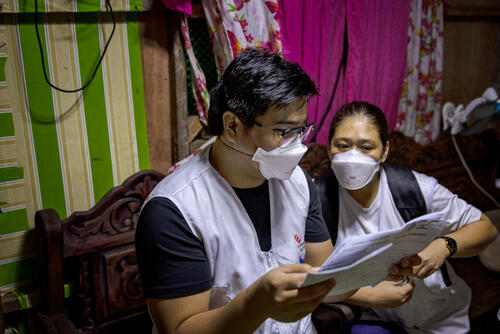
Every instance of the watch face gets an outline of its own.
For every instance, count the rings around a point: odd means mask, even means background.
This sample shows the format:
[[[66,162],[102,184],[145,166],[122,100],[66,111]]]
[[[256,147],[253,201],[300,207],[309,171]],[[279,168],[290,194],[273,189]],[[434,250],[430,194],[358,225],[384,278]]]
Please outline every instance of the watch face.
[[[452,256],[457,250],[457,244],[455,240],[453,238],[449,237],[445,237],[445,238],[447,245],[450,249],[450,256]]]
[[[452,247],[455,251],[457,248],[457,244],[455,240],[451,238],[447,238],[447,241],[451,248]]]

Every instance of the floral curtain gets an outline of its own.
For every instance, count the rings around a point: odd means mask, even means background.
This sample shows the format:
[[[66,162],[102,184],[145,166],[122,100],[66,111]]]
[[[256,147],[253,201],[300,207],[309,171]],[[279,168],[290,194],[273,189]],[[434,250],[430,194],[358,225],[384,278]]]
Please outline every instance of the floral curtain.
[[[280,52],[281,48],[279,24],[276,18],[278,10],[277,0],[264,1],[254,0],[203,0],[202,2],[207,22],[219,76],[223,73],[228,64],[246,47],[266,48],[273,52]],[[184,15],[181,25],[186,51],[192,66],[193,92],[201,122],[206,124],[209,101],[209,95],[204,74],[193,52],[190,39],[187,19]],[[189,15],[192,9],[190,0],[161,0],[167,8],[176,9]]]
[[[202,0],[217,67],[218,74],[221,76],[228,64],[246,47],[266,48],[272,52],[279,53],[281,49],[280,26],[277,18],[278,10],[278,0],[263,1],[259,0]],[[192,66],[193,92],[201,122],[206,123],[209,101],[209,95],[204,74],[196,58],[191,45],[187,18],[184,16],[181,25],[186,51]],[[191,14],[192,9],[190,0],[161,0],[167,8],[179,10],[187,15]],[[179,167],[193,155],[189,155],[186,159],[173,165],[168,173],[170,173]],[[205,146],[208,142],[197,151]]]
[[[261,0],[204,0],[202,1],[209,28],[210,33],[213,40],[213,45],[218,71],[220,76],[231,60],[239,54],[241,50],[247,47],[266,48],[272,52],[277,53],[281,51],[281,47],[279,23],[276,17],[278,10],[278,0],[263,1]]]
[[[186,16],[183,16],[181,23],[181,28],[183,36],[185,49],[191,64],[191,77],[193,81],[192,87],[193,93],[201,123],[205,125],[207,124],[207,114],[209,103],[209,95],[207,87],[204,73],[199,64],[193,51],[189,33],[188,21]]]
[[[400,98],[396,129],[413,138],[418,142],[426,144],[430,143],[438,137],[440,128],[442,71],[443,49],[443,1],[412,0],[410,11],[410,23],[408,29],[407,64],[406,76],[404,80],[402,93]]]

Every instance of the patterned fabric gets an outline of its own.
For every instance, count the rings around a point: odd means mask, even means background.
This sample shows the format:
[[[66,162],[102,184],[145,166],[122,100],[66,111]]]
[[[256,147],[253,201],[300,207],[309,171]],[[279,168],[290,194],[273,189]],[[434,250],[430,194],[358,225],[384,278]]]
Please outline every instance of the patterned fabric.
[[[442,78],[443,40],[443,1],[411,0],[410,21],[408,30],[407,63],[407,74],[404,80],[403,88],[400,99],[396,129],[420,143],[428,144],[432,142],[438,137],[440,129],[441,92]]]
[[[279,24],[275,17],[277,10],[277,0],[270,1],[248,0],[203,0],[203,5],[209,28],[209,32],[214,52],[218,73],[220,77],[229,63],[245,48],[250,46],[267,48],[272,52],[280,52],[281,46],[279,32]],[[187,20],[184,18],[183,33],[187,52],[192,65],[192,78],[194,78],[193,91],[201,121],[206,124],[209,101],[209,94],[203,72],[197,61],[191,48],[187,26]]]
[[[278,12],[278,0],[267,1],[251,0],[203,0],[203,7],[209,28],[209,32],[215,56],[218,73],[220,77],[231,60],[239,54],[246,47],[266,48],[272,52],[279,53],[281,49],[279,23],[276,16]],[[193,91],[201,121],[206,124],[209,101],[209,95],[204,74],[197,61],[191,46],[187,19],[184,17],[181,24],[186,51],[192,65]],[[170,174],[187,161],[201,149],[200,147],[196,152],[173,165],[168,172]],[[164,4],[170,0],[163,0]],[[180,0],[176,0],[177,5]]]
[[[35,211],[44,208],[54,208],[63,220],[74,211],[88,210],[113,187],[120,184],[133,173],[150,168],[142,77],[142,68],[137,13],[116,13],[116,31],[93,81],[83,93],[61,93],[49,87],[45,81],[40,60],[40,53],[31,15],[4,16],[5,26],[0,28],[0,41],[7,43],[0,48],[0,60],[7,59],[1,69],[0,88],[0,122],[12,119],[0,128],[0,168],[0,188],[0,207],[4,213],[0,213],[0,293],[16,287],[19,282],[32,278],[34,265],[34,240],[28,230],[34,227]],[[102,21],[99,13],[81,15],[69,13],[63,15],[65,24],[53,24],[40,20],[40,33],[48,77],[54,85],[67,89],[78,88],[88,80],[96,65],[96,61],[112,30],[112,22]],[[57,2],[45,0],[46,6]]]
[[[191,77],[193,80],[192,91],[193,89],[193,94],[196,104],[198,113],[200,117],[200,121],[205,125],[207,125],[207,115],[209,103],[209,94],[204,73],[197,60],[192,48],[192,45],[190,39],[188,23],[187,17],[183,14],[183,18],[181,21],[181,28],[183,36],[185,48],[187,54],[191,65]]]
[[[266,48],[272,52],[279,53],[281,49],[280,27],[277,19],[278,7],[278,0],[265,1],[257,0],[203,0],[203,5],[209,28],[213,41],[214,50],[219,74],[222,74],[224,70],[233,58],[237,56],[246,47]]]

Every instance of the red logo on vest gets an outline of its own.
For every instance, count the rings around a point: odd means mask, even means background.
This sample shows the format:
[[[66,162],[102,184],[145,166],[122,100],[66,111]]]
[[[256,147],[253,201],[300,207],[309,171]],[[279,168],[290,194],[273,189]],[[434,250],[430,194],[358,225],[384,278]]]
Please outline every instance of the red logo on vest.
[[[296,234],[294,234],[294,239],[297,243],[297,247],[300,252],[303,253],[305,250],[305,242]]]

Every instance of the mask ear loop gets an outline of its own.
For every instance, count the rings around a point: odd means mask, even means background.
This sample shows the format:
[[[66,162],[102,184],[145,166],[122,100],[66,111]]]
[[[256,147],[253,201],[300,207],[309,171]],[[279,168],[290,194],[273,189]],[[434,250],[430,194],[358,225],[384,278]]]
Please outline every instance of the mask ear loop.
[[[245,124],[244,126],[245,130],[245,134],[249,137],[251,141],[255,146],[258,149],[260,147],[256,142],[252,135],[251,134],[250,129],[247,128]]]
[[[253,157],[253,154],[249,154],[239,150],[235,148],[224,142],[221,137],[217,138],[222,142],[222,144],[229,148],[230,149],[247,156],[251,158]]]
[[[218,137],[218,138],[222,143],[224,145],[230,149],[246,156],[253,158],[254,154],[250,154],[239,150],[226,143],[225,142],[222,138],[223,137]],[[257,147],[258,147],[254,141],[253,138],[249,132],[247,127],[244,124],[244,130],[246,135],[249,136],[253,144]]]

